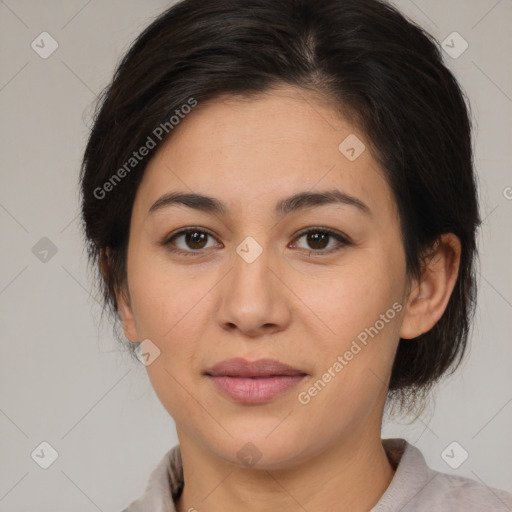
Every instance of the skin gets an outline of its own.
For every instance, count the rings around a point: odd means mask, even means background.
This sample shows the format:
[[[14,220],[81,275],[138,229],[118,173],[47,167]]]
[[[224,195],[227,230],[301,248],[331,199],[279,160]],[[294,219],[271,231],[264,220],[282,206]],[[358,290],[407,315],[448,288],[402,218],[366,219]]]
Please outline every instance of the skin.
[[[156,394],[175,422],[182,455],[186,485],[176,508],[180,512],[191,509],[215,511],[319,510],[362,511],[375,506],[395,474],[382,447],[380,432],[387,387],[399,338],[413,338],[430,329],[443,314],[457,277],[461,246],[454,234],[443,235],[433,257],[426,262],[420,280],[407,277],[397,209],[391,190],[370,151],[366,135],[335,112],[328,102],[303,90],[284,87],[251,99],[223,97],[196,107],[175,129],[172,135],[149,162],[136,196],[131,218],[126,287],[116,295],[125,334],[130,341],[152,340],[161,353],[146,369]],[[234,357],[276,359],[308,373],[300,385],[261,405],[239,404],[220,394],[202,372],[216,363]],[[364,329],[370,327],[397,302],[403,309],[306,405],[296,397],[321,378]],[[337,188],[369,206],[369,215],[348,204],[332,204],[312,207],[280,217],[274,214],[274,205],[281,199],[303,191],[321,191]],[[161,195],[174,191],[193,192],[217,198],[226,204],[228,215],[203,212],[178,204],[147,213]],[[187,244],[185,235],[173,240],[176,247],[194,254],[186,256],[171,252],[162,242],[177,230],[192,226],[212,232],[204,244]],[[305,228],[318,226],[338,232],[350,241],[345,246],[332,237],[317,245],[298,233]],[[349,134],[355,134],[368,148],[355,160],[350,162],[337,148]],[[249,235],[262,247],[262,254],[250,264],[237,254],[236,247]],[[249,441],[255,445],[262,457],[252,467],[242,463],[236,455]]]

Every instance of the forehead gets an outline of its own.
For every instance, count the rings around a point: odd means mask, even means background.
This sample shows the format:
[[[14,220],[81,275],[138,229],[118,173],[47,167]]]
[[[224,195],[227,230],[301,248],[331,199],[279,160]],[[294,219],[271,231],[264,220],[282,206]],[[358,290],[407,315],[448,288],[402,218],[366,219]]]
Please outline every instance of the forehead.
[[[290,88],[282,88],[251,98],[224,96],[198,106],[179,123],[148,165],[138,192],[138,202],[144,204],[145,211],[163,193],[175,190],[193,192],[217,197],[234,208],[261,209],[265,203],[270,210],[282,198],[304,190],[327,189],[336,188],[359,199],[382,214],[386,209],[391,215],[395,208],[392,196],[382,171],[372,156],[366,135],[339,114],[328,101],[306,91]]]

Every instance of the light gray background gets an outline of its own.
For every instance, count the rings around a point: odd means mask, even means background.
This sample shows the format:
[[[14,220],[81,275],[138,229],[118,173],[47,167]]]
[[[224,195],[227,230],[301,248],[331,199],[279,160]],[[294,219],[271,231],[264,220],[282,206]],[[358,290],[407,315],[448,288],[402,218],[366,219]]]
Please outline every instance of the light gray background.
[[[2,107],[0,217],[2,239],[0,291],[2,349],[0,379],[0,511],[119,511],[143,492],[149,474],[165,452],[177,442],[174,423],[155,396],[142,365],[136,365],[118,350],[107,322],[98,329],[99,306],[92,295],[79,233],[77,179],[95,96],[109,81],[115,64],[137,34],[170,3],[159,0],[59,1],[0,0],[2,65],[0,71],[0,103]],[[444,382],[436,395],[436,405],[413,424],[387,423],[382,437],[401,436],[416,444],[424,453],[431,468],[467,476],[512,492],[512,413],[511,330],[512,287],[510,265],[512,195],[511,156],[511,52],[512,0],[433,1],[399,0],[395,5],[442,41],[455,30],[469,43],[469,48],[456,60],[445,54],[447,64],[459,78],[472,103],[475,124],[476,164],[479,172],[482,216],[485,220],[480,237],[481,263],[479,305],[470,355],[457,375]],[[45,471],[29,456],[42,441],[47,441],[58,451],[58,459]],[[440,454],[454,440],[468,451],[469,457],[456,471],[449,467]],[[30,46],[42,31],[48,31],[60,46],[48,59],[42,59]],[[58,252],[44,264],[31,250],[42,237],[50,238]]]

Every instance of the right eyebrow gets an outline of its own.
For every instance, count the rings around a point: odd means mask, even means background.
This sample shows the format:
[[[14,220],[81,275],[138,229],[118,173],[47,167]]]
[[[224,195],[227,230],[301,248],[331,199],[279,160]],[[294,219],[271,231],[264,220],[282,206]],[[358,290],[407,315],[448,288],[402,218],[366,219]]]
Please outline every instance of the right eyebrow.
[[[158,210],[177,204],[184,205],[191,208],[209,213],[217,213],[223,215],[227,215],[227,209],[221,201],[211,197],[194,193],[172,192],[165,194],[155,201],[149,209],[147,214],[151,214]]]

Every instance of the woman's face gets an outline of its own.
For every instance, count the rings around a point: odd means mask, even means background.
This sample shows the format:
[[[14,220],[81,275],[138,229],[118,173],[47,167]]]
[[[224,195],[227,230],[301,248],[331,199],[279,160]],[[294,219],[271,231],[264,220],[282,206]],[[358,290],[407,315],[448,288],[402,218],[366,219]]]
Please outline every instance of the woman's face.
[[[366,136],[322,102],[304,91],[283,88],[254,99],[223,98],[197,107],[174,128],[172,136],[150,161],[136,196],[131,219],[127,266],[129,302],[121,302],[120,311],[126,336],[132,341],[151,340],[145,346],[148,374],[159,399],[175,421],[180,440],[189,439],[223,459],[239,464],[250,454],[261,467],[276,468],[304,460],[338,443],[380,434],[380,422],[394,355],[399,340],[407,288],[405,260],[396,205],[390,190],[368,148]],[[262,368],[267,377],[251,378],[232,366],[215,377],[207,374],[215,364],[234,358],[249,360],[274,359],[295,369],[295,376],[283,377],[282,370]],[[212,197],[215,201],[164,202],[151,208],[163,195],[177,193]],[[322,198],[288,200],[296,195],[328,193]],[[192,226],[197,234],[179,233]],[[220,204],[223,210],[215,210],[211,205]]]

